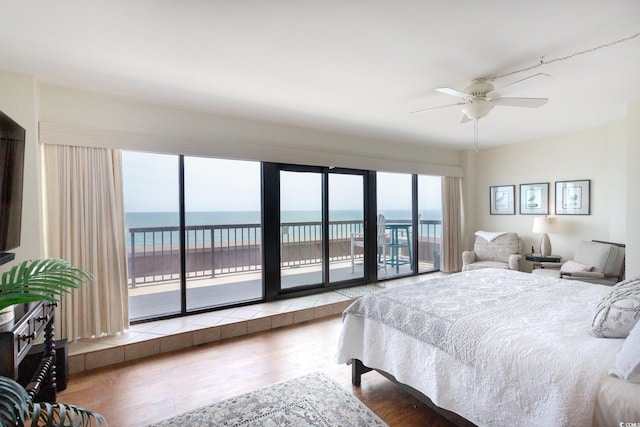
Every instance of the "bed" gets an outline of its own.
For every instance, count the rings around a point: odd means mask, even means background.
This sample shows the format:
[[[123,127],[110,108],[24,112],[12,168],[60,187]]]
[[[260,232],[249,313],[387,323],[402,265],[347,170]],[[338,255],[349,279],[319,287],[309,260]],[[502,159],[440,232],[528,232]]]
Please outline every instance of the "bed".
[[[611,291],[611,287],[537,276],[512,270],[484,269],[455,274],[432,279],[426,278],[414,284],[383,290],[361,297],[345,310],[336,359],[338,363],[352,363],[352,383],[359,385],[361,374],[373,368],[444,410],[459,424],[496,425],[560,426],[618,425],[622,422],[640,422],[640,385],[625,381],[608,374],[624,342],[625,338],[596,338],[591,333],[593,319],[600,302]]]

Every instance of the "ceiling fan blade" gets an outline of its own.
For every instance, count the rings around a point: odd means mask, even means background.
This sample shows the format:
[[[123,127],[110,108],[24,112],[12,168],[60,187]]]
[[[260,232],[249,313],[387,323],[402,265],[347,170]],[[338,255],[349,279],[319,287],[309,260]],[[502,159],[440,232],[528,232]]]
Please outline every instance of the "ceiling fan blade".
[[[456,103],[427,108],[419,110],[413,111],[410,113],[413,114],[420,113],[437,109],[445,108],[453,106],[465,105],[467,103],[461,102],[457,102],[459,103]]]
[[[470,98],[473,96],[471,95],[466,93],[452,88],[444,87],[434,88],[435,91],[449,95],[461,98]]]
[[[497,105],[534,108],[540,107],[546,104],[549,98],[523,98],[507,97],[505,98],[497,98],[493,100]]]
[[[553,78],[550,74],[542,73],[539,73],[523,78],[507,84],[501,87],[494,89],[495,92],[499,92],[502,94],[508,94],[542,83],[544,80]]]

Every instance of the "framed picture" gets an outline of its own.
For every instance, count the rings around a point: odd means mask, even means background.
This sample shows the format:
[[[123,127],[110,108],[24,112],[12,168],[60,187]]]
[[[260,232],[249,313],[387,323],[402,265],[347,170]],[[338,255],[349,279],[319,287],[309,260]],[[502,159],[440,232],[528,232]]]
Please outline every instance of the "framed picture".
[[[577,181],[557,181],[555,184],[555,213],[558,215],[590,215],[590,180],[579,180]]]
[[[515,215],[515,185],[508,185],[504,186],[490,186],[490,215]]]
[[[548,215],[549,197],[548,199],[549,183],[533,183],[531,184],[520,184],[520,214],[527,215]]]

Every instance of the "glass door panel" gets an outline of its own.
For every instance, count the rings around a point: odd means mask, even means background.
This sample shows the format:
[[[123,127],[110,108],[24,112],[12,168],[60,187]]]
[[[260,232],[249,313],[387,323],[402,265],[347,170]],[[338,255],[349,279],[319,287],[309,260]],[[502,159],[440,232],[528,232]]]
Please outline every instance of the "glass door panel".
[[[180,269],[179,202],[179,156],[122,151],[125,223],[127,240],[128,293],[130,321],[181,313]]]
[[[323,185],[323,174],[316,172],[303,172],[280,170],[280,219],[281,289],[290,289],[305,286],[317,285],[322,287],[323,281],[323,238],[322,215]]]
[[[364,208],[364,177],[360,175],[329,173],[329,279],[332,283],[364,277]]]
[[[432,271],[440,269],[440,265],[442,226],[441,178],[437,176],[428,176],[418,175],[418,212],[419,216],[418,223],[418,269],[419,273]]]
[[[378,271],[378,278],[392,277],[413,272],[412,225],[412,174],[388,173],[378,172],[376,176],[378,214],[384,215],[386,225],[387,239],[386,247],[379,249],[385,251],[380,256],[385,264]]]
[[[261,187],[260,164],[256,162],[194,157],[184,157],[186,260],[186,301],[187,311],[257,300],[263,298],[261,242]]]

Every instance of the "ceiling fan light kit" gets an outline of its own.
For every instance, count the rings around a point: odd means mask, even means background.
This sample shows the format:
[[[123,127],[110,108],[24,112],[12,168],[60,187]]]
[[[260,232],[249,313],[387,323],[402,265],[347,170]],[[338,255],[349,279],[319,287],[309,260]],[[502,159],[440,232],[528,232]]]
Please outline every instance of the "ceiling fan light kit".
[[[492,109],[497,105],[520,107],[536,108],[545,104],[549,100],[546,98],[530,98],[502,97],[496,92],[493,84],[486,78],[480,78],[472,81],[470,85],[462,91],[447,87],[435,88],[438,92],[463,99],[458,103],[445,105],[414,111],[416,113],[453,106],[460,106],[464,115],[461,121],[463,123],[474,120],[474,151],[478,153],[478,120],[487,116]],[[511,86],[529,79],[543,75],[540,73],[506,85]]]

